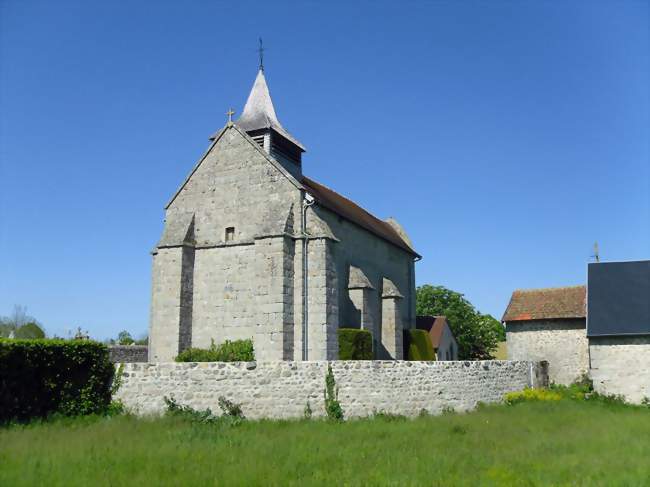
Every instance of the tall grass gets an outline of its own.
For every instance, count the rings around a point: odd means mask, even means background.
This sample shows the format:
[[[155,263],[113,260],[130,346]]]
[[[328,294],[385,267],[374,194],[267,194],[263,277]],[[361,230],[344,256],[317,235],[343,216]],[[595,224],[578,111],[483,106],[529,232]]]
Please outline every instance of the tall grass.
[[[275,421],[245,422],[234,428],[218,424],[199,424],[178,418],[142,419],[126,416],[107,418],[84,418],[0,429],[0,485],[94,485],[195,485],[322,485],[326,486],[359,485],[646,485],[650,478],[650,410],[610,404],[561,401],[485,407],[470,414],[453,414],[409,420],[386,416],[340,423],[323,421]]]

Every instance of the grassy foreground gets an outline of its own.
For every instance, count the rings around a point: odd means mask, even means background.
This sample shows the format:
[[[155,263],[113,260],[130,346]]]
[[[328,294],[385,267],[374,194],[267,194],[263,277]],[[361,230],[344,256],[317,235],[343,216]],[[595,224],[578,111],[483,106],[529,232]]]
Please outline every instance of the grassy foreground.
[[[0,429],[0,485],[94,485],[181,485],[194,486],[217,485],[322,485],[326,486],[359,485],[646,485],[650,482],[650,410],[613,404],[561,401],[486,407],[469,414],[417,418],[413,420],[382,418],[335,423],[323,421],[245,422],[237,426],[193,423],[180,418],[138,419],[127,416],[74,419]]]

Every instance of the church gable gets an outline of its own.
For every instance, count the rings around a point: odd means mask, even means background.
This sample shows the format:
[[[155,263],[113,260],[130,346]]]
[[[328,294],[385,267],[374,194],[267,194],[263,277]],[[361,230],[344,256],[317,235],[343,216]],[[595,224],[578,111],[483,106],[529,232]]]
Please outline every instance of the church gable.
[[[251,241],[255,238],[263,235],[283,233],[289,216],[288,212],[293,210],[300,197],[300,184],[281,166],[261,150],[251,138],[231,123],[219,135],[168,205],[166,219],[168,225],[178,220],[177,214],[194,214],[194,233],[197,246]]]

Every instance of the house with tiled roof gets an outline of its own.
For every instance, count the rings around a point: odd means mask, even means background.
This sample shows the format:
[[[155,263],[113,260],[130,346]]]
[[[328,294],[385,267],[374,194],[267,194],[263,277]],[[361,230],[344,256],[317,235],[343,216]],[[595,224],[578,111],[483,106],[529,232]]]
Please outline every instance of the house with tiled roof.
[[[433,347],[437,361],[451,361],[458,360],[458,345],[456,340],[445,316],[416,316],[416,328],[427,331]]]
[[[586,285],[565,287],[515,290],[512,295],[502,319],[506,327],[507,352],[509,360],[523,360],[548,361],[550,381],[561,384],[570,384],[588,372],[589,364],[586,328]]]
[[[420,258],[403,228],[394,218],[380,219],[348,198],[303,174],[305,146],[279,122],[263,70],[261,64],[240,118],[234,120],[229,109],[227,124],[210,137],[210,146],[166,205],[163,233],[153,252],[149,361],[170,361],[187,347],[205,347],[228,340],[252,339],[257,360],[321,360],[338,358],[337,332],[340,327],[368,329],[373,336],[374,356],[379,359],[401,359],[403,330],[415,327],[415,261]]]

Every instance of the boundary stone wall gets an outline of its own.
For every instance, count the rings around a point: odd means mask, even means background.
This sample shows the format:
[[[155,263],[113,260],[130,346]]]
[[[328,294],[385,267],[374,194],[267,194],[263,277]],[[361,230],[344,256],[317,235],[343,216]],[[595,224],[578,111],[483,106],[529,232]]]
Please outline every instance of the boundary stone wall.
[[[124,363],[143,362],[147,362],[148,358],[148,347],[145,345],[112,345],[108,347],[110,361],[114,363]]]
[[[324,415],[323,391],[327,366],[331,365],[339,392],[339,398],[346,417],[361,417],[381,412],[414,416],[425,410],[431,414],[440,414],[445,407],[464,412],[473,409],[479,401],[487,403],[500,402],[505,394],[532,386],[537,387],[548,384],[547,370],[545,362],[507,361],[412,362],[402,361],[325,361],[299,362],[280,361],[276,362],[146,363],[127,363],[124,368],[121,386],[116,395],[130,411],[141,415],[162,414],[165,409],[163,397],[173,397],[178,403],[202,410],[209,408],[216,414],[220,413],[217,399],[221,396],[241,405],[245,416],[252,419],[267,418],[301,418],[308,401],[315,417]]]

